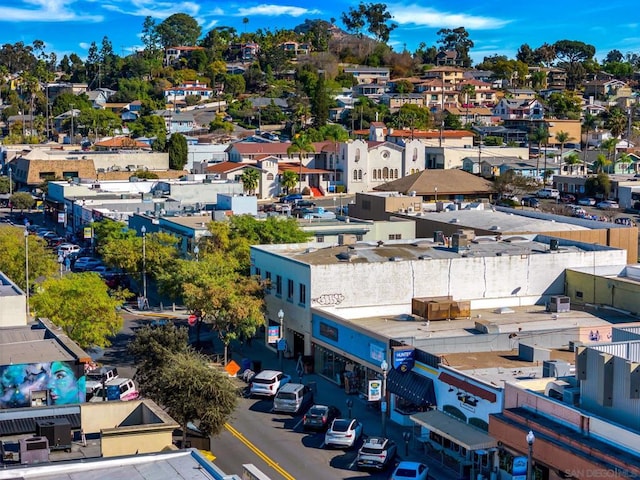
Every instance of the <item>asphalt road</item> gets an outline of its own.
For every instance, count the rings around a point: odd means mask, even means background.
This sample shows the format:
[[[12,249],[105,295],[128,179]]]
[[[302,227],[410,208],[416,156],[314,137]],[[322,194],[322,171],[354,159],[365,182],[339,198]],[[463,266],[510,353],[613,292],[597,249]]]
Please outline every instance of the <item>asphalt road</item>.
[[[304,432],[302,428],[302,415],[296,416],[271,413],[272,401],[268,399],[250,399],[242,398],[233,418],[229,423],[232,427],[212,439],[212,451],[216,458],[216,464],[226,472],[241,472],[243,463],[252,463],[274,480],[293,480],[360,479],[386,479],[391,472],[359,472],[355,467],[357,448],[345,451],[333,449],[329,450],[324,448],[324,432]],[[316,403],[331,404],[333,395],[331,390],[316,394]],[[369,434],[379,434],[379,426],[372,426]],[[363,421],[366,436],[367,432],[367,423]]]

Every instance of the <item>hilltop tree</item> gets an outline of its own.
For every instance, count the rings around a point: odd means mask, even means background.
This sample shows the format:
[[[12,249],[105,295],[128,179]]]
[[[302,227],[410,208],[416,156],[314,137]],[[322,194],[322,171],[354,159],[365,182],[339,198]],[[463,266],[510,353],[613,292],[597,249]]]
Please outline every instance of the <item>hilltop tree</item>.
[[[574,90],[580,83],[586,71],[585,67],[585,63],[592,60],[596,50],[594,46],[580,41],[562,40],[554,44],[555,53],[560,62],[558,66],[564,67],[567,72],[567,87]]]
[[[317,83],[316,83],[312,100],[311,109],[313,117],[313,123],[314,127],[318,128],[326,125],[328,118],[329,103],[330,101],[326,86],[324,71],[318,77]]]
[[[157,34],[160,43],[164,49],[174,46],[195,46],[199,37],[201,36],[201,28],[195,18],[183,13],[177,13],[168,17],[156,27],[155,33]]]
[[[441,50],[455,50],[462,60],[464,67],[471,67],[472,61],[469,55],[470,49],[474,47],[474,42],[469,38],[469,34],[464,27],[459,27],[454,29],[440,29],[437,33],[440,37],[437,42],[442,45]]]
[[[361,2],[356,9],[350,7],[348,12],[342,14],[342,21],[348,31],[362,37],[362,30],[367,26],[367,32],[373,35],[376,40],[384,43],[388,42],[391,33],[398,25],[387,23],[393,18],[387,10],[386,4],[382,3],[367,3]]]

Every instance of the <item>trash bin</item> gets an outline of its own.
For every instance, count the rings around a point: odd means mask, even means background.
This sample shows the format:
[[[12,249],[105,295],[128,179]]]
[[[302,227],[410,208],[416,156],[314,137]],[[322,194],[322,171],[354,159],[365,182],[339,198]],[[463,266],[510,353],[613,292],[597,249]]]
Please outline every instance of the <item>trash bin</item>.
[[[241,370],[239,371],[243,372],[246,370],[251,369],[251,360],[247,358],[243,358],[241,361]]]
[[[261,372],[262,368],[262,361],[258,360],[254,360],[253,363],[253,371],[257,374]]]

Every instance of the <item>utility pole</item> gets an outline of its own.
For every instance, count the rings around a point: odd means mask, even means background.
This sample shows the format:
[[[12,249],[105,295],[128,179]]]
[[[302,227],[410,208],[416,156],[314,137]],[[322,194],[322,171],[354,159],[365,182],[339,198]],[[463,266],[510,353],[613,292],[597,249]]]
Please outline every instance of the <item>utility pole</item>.
[[[74,104],[72,103],[70,104],[71,110],[71,123],[70,136],[71,136],[70,140],[70,144],[73,145],[74,143]]]
[[[445,89],[444,72],[442,72],[441,83],[442,87],[441,96],[441,113],[440,111],[441,117],[439,137],[439,147],[443,147],[443,140],[444,120],[444,116],[445,94]]]

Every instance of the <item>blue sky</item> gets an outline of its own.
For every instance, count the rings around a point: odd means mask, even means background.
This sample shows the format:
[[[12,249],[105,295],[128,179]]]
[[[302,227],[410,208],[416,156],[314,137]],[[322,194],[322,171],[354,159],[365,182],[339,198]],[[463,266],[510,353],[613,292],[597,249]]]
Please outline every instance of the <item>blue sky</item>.
[[[297,0],[222,2],[204,0],[1,0],[0,5],[0,44],[22,41],[29,44],[37,39],[46,42],[48,52],[53,51],[59,56],[74,52],[84,58],[91,42],[101,43],[103,37],[108,36],[118,54],[127,54],[141,44],[139,36],[145,16],[152,16],[158,23],[173,13],[186,13],[197,19],[205,32],[216,26],[231,26],[242,32],[245,28],[241,19],[248,18],[247,30],[293,28],[308,18],[337,19],[338,26],[343,27],[339,19],[343,13],[358,5],[359,1],[336,0],[328,2]],[[536,2],[513,1],[491,3],[481,0],[461,0],[454,2],[444,0],[410,1],[403,3],[387,3],[387,8],[398,25],[389,42],[397,52],[405,46],[413,52],[422,41],[431,46],[436,43],[438,29],[465,26],[475,44],[470,54],[476,63],[486,55],[503,54],[513,57],[521,44],[527,43],[533,48],[562,39],[578,40],[595,45],[600,60],[612,49],[640,54],[640,19],[635,1],[597,2],[593,0],[540,0]],[[365,3],[378,3],[372,0]]]

